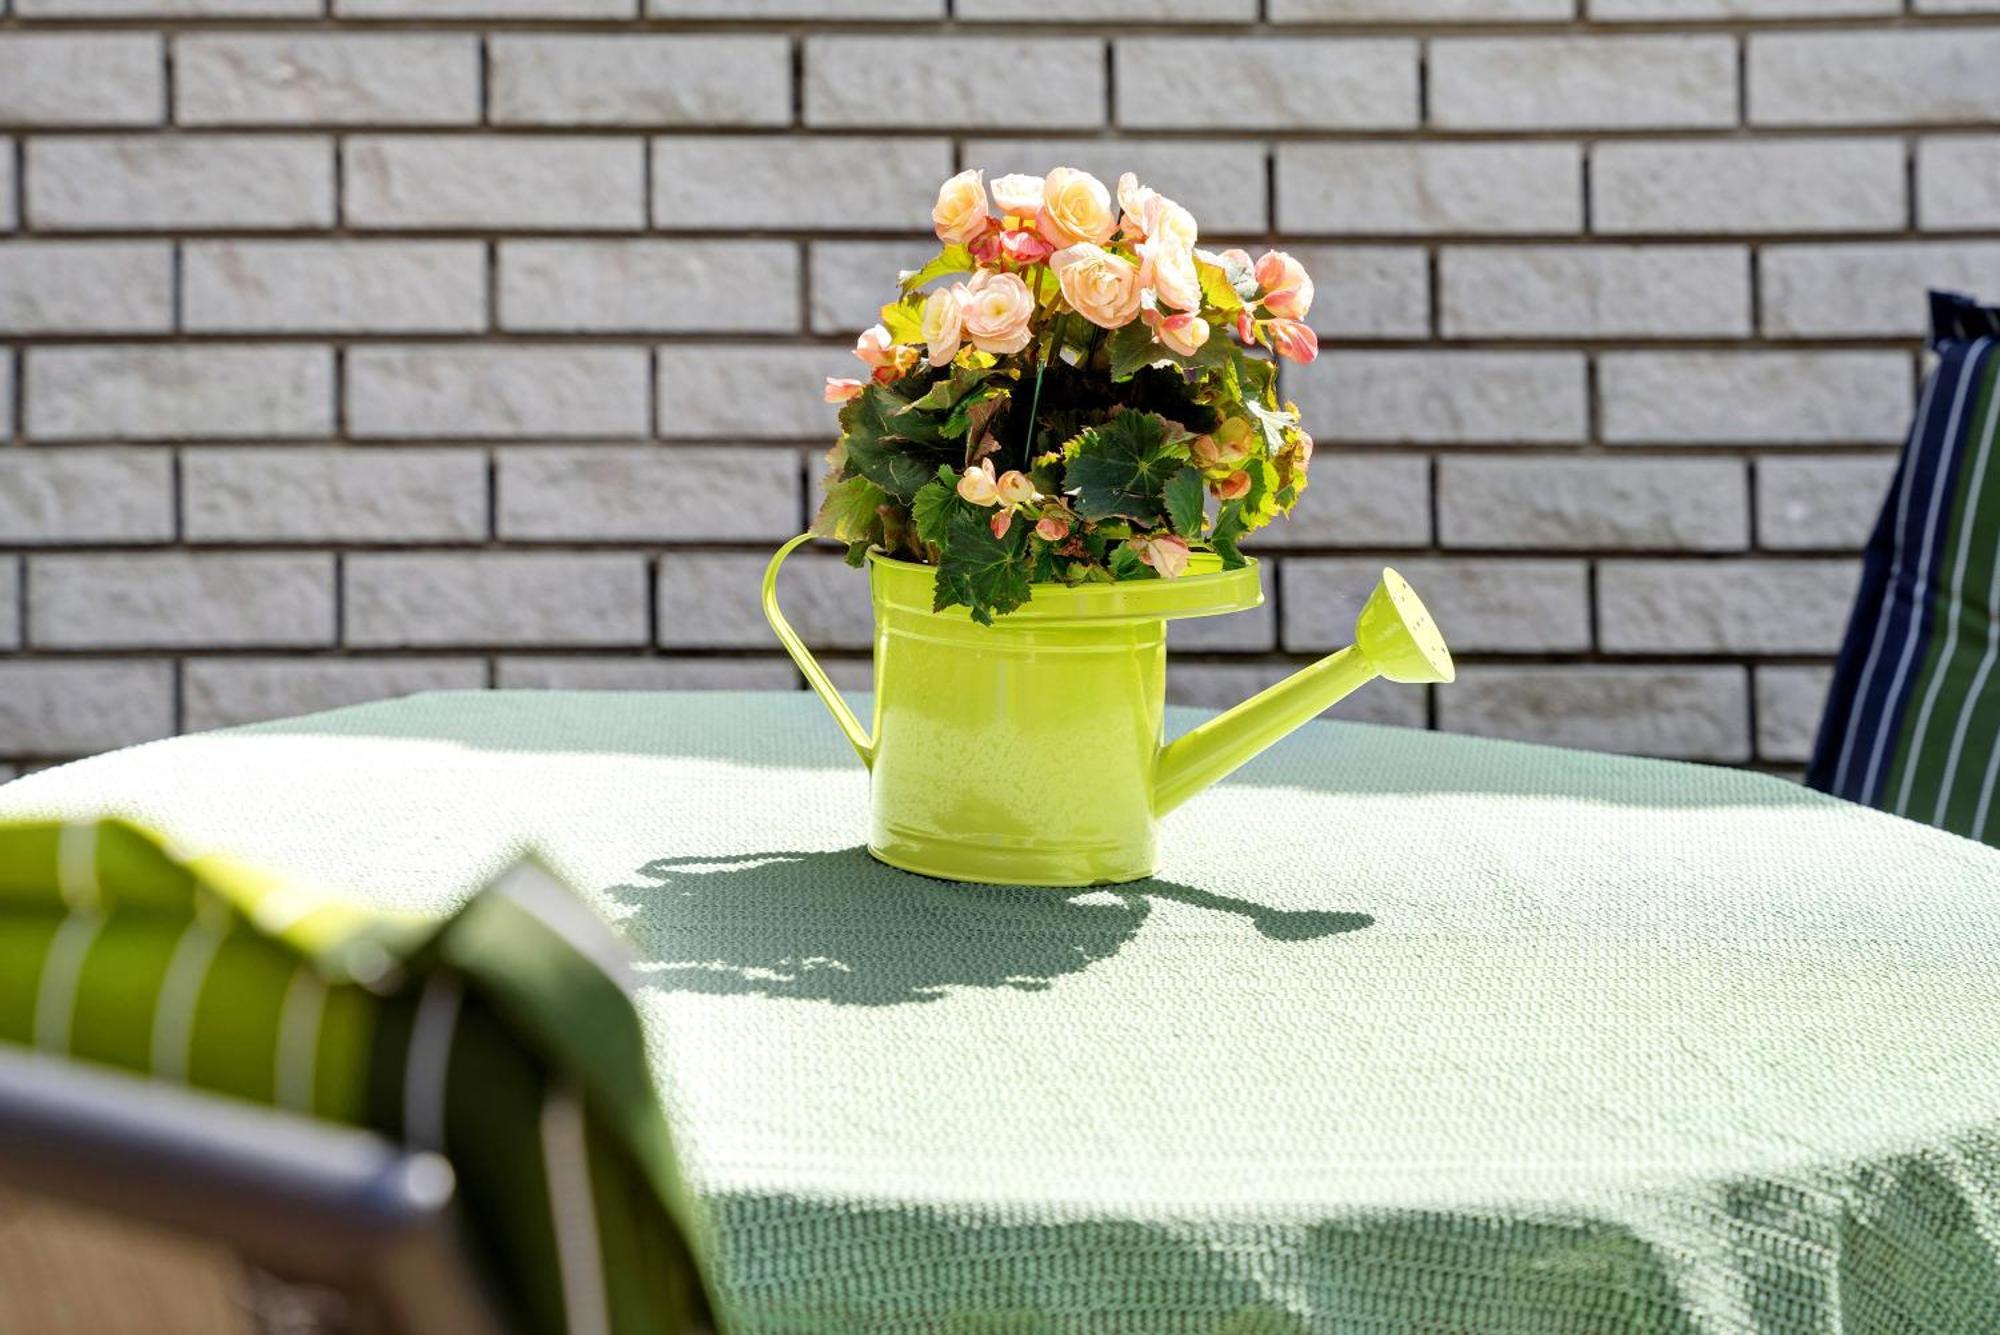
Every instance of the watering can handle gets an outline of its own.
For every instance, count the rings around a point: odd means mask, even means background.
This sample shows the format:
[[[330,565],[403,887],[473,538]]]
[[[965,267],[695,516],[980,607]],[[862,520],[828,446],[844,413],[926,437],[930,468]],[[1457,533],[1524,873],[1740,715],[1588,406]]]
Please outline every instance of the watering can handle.
[[[875,744],[807,647],[793,630],[780,611],[777,599],[777,582],[780,568],[787,557],[813,537],[810,532],[788,541],[771,559],[763,577],[761,598],[763,611],[780,642],[803,675],[807,683],[825,705],[864,764],[872,766]]]

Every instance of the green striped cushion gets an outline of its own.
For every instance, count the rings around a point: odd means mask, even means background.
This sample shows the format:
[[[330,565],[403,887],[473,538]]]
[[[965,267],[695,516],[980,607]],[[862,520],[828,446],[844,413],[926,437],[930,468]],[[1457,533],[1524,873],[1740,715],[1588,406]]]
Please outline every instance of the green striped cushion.
[[[556,1335],[673,1331],[694,1326],[707,1310],[688,1240],[698,1235],[649,1079],[640,1026],[624,984],[623,948],[589,910],[531,863],[508,873],[441,925],[368,913],[218,859],[180,859],[149,833],[122,822],[0,824],[0,1040],[375,1130],[410,1146],[440,1150],[454,1163],[476,1244],[528,1330]]]

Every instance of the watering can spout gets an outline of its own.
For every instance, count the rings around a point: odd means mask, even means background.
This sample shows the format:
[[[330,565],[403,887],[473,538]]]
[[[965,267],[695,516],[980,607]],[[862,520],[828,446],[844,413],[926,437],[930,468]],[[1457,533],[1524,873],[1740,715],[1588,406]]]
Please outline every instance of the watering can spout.
[[[1161,751],[1156,764],[1153,805],[1161,816],[1225,776],[1374,677],[1407,683],[1451,682],[1456,674],[1451,657],[1433,620],[1405,579],[1386,568],[1356,621],[1356,642],[1310,665],[1175,740]]]

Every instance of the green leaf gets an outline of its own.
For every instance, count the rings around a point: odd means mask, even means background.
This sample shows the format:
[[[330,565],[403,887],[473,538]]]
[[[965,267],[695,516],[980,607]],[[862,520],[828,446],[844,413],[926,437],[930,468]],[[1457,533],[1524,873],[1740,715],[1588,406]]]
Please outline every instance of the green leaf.
[[[1152,363],[1170,357],[1168,350],[1154,341],[1151,331],[1140,321],[1136,320],[1112,332],[1108,341],[1111,377],[1115,381],[1127,380]]]
[[[1163,495],[1167,512],[1174,530],[1181,537],[1191,539],[1199,538],[1202,532],[1205,506],[1205,492],[1201,473],[1192,466],[1183,466],[1166,485]]]
[[[1220,509],[1209,542],[1222,558],[1225,568],[1238,568],[1246,563],[1237,544],[1247,529],[1240,501],[1226,502]]]
[[[901,406],[899,401],[879,386],[871,385],[844,407],[840,415],[847,466],[905,504],[935,473],[940,460],[936,452],[924,449],[924,445],[935,442],[935,428],[917,413],[895,419],[889,415]],[[931,439],[924,440],[913,434],[913,427],[923,430]]]
[[[880,319],[894,343],[904,344],[922,344],[924,340],[922,330],[923,297],[913,295],[880,307]]]
[[[1223,267],[1198,260],[1196,264],[1197,273],[1203,300],[1206,305],[1220,310],[1227,316],[1244,309],[1244,298],[1235,287],[1229,274]]]
[[[837,482],[827,489],[824,501],[812,526],[814,533],[849,543],[862,543],[868,541],[879,523],[877,509],[886,499],[886,493],[866,477],[856,475]]]
[[[908,402],[900,411],[922,411],[943,412],[952,408],[962,399],[977,389],[988,377],[990,370],[953,365],[920,396]]]
[[[1156,578],[1158,573],[1143,562],[1136,551],[1122,544],[1112,550],[1109,559],[1109,566],[1112,576],[1119,581]]]
[[[1016,521],[1003,539],[994,537],[989,526],[992,511],[955,500],[949,510],[934,589],[934,610],[941,611],[951,606],[968,606],[973,620],[990,626],[994,615],[1010,612],[1027,602],[1031,595],[1032,562],[1026,553],[1029,525]]]
[[[1158,415],[1121,410],[1101,425],[1085,430],[1077,440],[1075,455],[1066,469],[1066,488],[1076,494],[1075,511],[1089,521],[1121,516],[1154,525],[1162,518],[1163,489],[1185,463],[1188,453],[1180,432]]]
[[[917,492],[912,506],[915,525],[919,538],[929,544],[942,547],[946,539],[946,524],[956,497],[953,481],[946,481],[943,474],[949,470],[941,470],[939,480],[930,482]]]
[[[944,247],[939,254],[901,280],[902,292],[910,294],[937,278],[974,271],[976,263],[966,246],[952,243]]]

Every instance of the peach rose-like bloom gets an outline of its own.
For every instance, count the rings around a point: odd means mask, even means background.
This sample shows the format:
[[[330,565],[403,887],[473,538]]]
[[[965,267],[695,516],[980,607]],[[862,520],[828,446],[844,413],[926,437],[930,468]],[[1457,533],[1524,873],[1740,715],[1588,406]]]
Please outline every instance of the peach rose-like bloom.
[[[993,506],[998,498],[997,484],[993,465],[990,460],[982,460],[979,464],[964,471],[959,478],[956,489],[959,496],[969,503],[980,506]]]
[[[1149,240],[1138,247],[1141,260],[1141,284],[1155,292],[1161,302],[1182,311],[1198,311],[1202,304],[1202,293],[1192,250],[1169,235],[1160,235]]]
[[[968,169],[949,179],[941,188],[932,213],[936,235],[947,244],[969,244],[988,229],[992,221],[988,213],[988,200],[982,172]]]
[[[1002,509],[995,514],[989,522],[989,527],[995,539],[1004,538],[1011,527],[1013,519],[1013,511],[1006,509]]]
[[[1276,319],[1267,322],[1266,327],[1272,349],[1279,356],[1301,364],[1311,363],[1316,357],[1318,350],[1316,334],[1309,326],[1297,320]]]
[[[854,348],[854,355],[872,368],[880,369],[894,366],[897,361],[894,341],[885,327],[879,323],[862,332]]]
[[[1046,515],[1035,524],[1035,534],[1050,543],[1061,542],[1069,536],[1071,526],[1069,520],[1061,515]]]
[[[858,379],[833,377],[827,377],[823,393],[824,400],[829,403],[843,403],[859,397],[864,388],[864,382]]]
[[[1147,223],[1155,201],[1160,198],[1157,192],[1139,183],[1134,173],[1126,172],[1121,175],[1117,184],[1117,199],[1122,213],[1121,226],[1129,236],[1147,236]]]
[[[1044,186],[1043,178],[1023,174],[1010,174],[995,179],[989,184],[994,205],[1002,214],[1023,219],[1034,219],[1042,207]]]
[[[1085,243],[1100,245],[1109,240],[1117,229],[1118,219],[1110,193],[1101,181],[1088,173],[1073,168],[1057,167],[1044,178],[1042,203],[1037,215],[1037,227],[1051,245],[1060,248]]]
[[[999,475],[997,482],[997,492],[1000,502],[1011,506],[1032,502],[1037,494],[1029,478],[1019,470],[1010,470]]]
[[[1035,310],[1035,299],[1023,280],[1015,274],[982,269],[965,285],[962,303],[962,329],[964,337],[982,351],[995,354],[1019,352],[1030,340],[1030,322]]]
[[[1142,290],[1139,268],[1091,243],[1080,243],[1055,252],[1050,261],[1056,271],[1063,296],[1076,311],[1101,328],[1115,330],[1131,322],[1139,313]]]
[[[1155,570],[1164,579],[1175,579],[1184,572],[1189,562],[1190,550],[1185,540],[1173,535],[1141,536],[1130,538],[1127,545],[1136,551],[1141,561]]]
[[[1256,261],[1254,272],[1262,293],[1260,301],[1273,316],[1294,321],[1304,321],[1315,295],[1312,280],[1298,261],[1286,252],[1268,251]]]
[[[1156,315],[1150,321],[1156,340],[1180,356],[1191,357],[1207,342],[1211,329],[1206,321],[1191,312],[1179,312],[1165,317]]]
[[[940,367],[950,362],[961,346],[963,320],[962,287],[954,286],[933,291],[926,300],[921,316],[921,331],[928,350],[928,360],[932,366]]]

